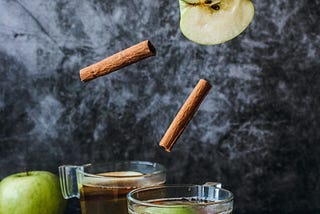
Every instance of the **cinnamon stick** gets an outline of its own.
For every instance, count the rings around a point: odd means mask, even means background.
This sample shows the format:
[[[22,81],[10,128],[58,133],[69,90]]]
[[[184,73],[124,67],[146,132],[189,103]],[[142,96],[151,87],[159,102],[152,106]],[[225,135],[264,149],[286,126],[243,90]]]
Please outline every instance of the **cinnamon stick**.
[[[129,65],[144,59],[148,57],[156,55],[156,50],[152,43],[148,40],[139,43],[126,49],[121,51],[106,58],[98,62],[80,70],[80,79],[85,82],[110,73]]]
[[[203,79],[200,79],[198,83],[193,90],[181,108],[172,122],[161,140],[159,144],[161,147],[165,149],[165,151],[170,152],[176,142],[198,109],[200,105],[208,93],[212,86],[211,86],[209,82]]]

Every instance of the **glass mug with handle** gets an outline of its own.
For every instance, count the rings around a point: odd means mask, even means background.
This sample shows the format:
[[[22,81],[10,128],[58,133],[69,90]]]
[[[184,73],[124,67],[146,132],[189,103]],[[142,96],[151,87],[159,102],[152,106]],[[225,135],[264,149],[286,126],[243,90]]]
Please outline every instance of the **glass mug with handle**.
[[[128,207],[128,212],[131,214],[200,214],[231,214],[233,209],[233,195],[230,191],[221,188],[221,183],[209,182],[203,185],[166,185],[155,187],[151,187],[139,188],[132,191],[127,195]]]
[[[82,214],[104,214],[108,213],[117,214],[128,214],[126,197],[127,193],[136,188],[142,187],[155,186],[165,183],[166,177],[165,169],[161,164],[143,161],[126,161],[124,162],[117,162],[105,164],[89,164],[80,166],[64,165],[59,167],[59,172],[61,188],[63,196],[67,199],[75,197],[80,199],[81,210]]]

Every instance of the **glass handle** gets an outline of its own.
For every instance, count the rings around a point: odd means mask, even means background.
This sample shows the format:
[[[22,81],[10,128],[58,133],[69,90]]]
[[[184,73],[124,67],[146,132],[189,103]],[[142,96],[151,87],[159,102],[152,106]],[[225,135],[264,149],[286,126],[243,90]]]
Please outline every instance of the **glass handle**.
[[[202,186],[210,186],[220,188],[222,188],[222,184],[219,182],[207,182]]]
[[[68,165],[64,165],[59,167],[59,171],[60,185],[63,197],[66,199],[67,199],[75,197],[80,198],[79,188],[78,187],[77,170],[83,171],[83,166],[76,166]]]
[[[203,186],[203,188],[209,187],[207,188],[207,192],[205,193],[206,197],[210,200],[211,200],[215,201],[213,200],[219,199],[220,189],[221,191],[222,185],[220,182],[206,182]]]

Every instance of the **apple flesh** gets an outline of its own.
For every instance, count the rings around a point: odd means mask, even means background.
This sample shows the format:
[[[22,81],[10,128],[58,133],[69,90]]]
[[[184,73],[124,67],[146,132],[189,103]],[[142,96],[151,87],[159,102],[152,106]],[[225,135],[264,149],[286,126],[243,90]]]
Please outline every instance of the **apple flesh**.
[[[206,45],[211,45],[223,43],[234,38],[243,32],[248,26],[252,20],[254,15],[254,7],[251,0],[179,0],[180,10],[180,28],[182,33],[190,40],[196,43]]]
[[[60,214],[64,213],[65,208],[66,204],[66,200],[62,196],[60,189],[59,181],[57,176],[52,173],[45,171],[31,171],[11,175],[3,179],[0,183],[0,213],[21,214]]]

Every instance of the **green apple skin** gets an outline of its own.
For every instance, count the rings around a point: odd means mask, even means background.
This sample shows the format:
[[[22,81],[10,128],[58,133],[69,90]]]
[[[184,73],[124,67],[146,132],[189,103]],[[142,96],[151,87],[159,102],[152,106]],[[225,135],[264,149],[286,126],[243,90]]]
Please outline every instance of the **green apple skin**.
[[[66,206],[66,201],[63,197],[61,193],[58,177],[54,174],[50,172],[44,171],[31,171],[11,175],[3,179],[0,183],[0,214],[63,214]]]

